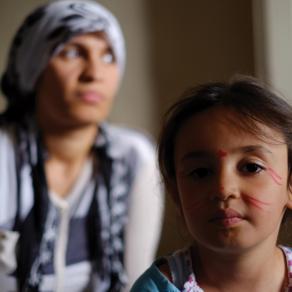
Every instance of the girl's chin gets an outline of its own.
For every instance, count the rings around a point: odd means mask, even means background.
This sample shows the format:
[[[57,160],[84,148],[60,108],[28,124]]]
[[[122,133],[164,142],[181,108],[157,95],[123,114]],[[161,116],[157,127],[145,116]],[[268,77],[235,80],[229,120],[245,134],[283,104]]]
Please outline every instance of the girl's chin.
[[[221,234],[217,236],[212,238],[208,238],[201,242],[198,242],[198,246],[201,246],[202,250],[207,250],[212,251],[217,253],[230,254],[240,254],[245,251],[251,249],[254,244],[243,238],[240,238],[240,236],[233,234]]]

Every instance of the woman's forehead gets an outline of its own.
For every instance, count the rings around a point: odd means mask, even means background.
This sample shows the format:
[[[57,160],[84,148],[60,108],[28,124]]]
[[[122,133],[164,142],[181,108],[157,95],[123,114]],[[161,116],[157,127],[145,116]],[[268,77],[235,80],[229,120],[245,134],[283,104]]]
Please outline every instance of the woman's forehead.
[[[87,40],[93,39],[94,40],[99,39],[97,40],[104,41],[108,46],[112,46],[111,45],[105,32],[101,31],[96,31],[98,32],[90,32],[81,34],[74,36],[67,41],[65,45],[75,43],[82,43]]]

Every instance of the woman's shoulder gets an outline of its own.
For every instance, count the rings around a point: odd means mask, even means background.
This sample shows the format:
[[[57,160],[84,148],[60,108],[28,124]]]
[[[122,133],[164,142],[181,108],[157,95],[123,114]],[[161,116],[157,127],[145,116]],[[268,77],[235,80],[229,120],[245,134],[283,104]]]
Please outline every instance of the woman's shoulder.
[[[120,126],[110,124],[106,124],[103,129],[105,131],[110,143],[110,147],[115,151],[123,151],[125,152],[134,151],[146,159],[152,158],[155,153],[155,148],[154,143],[150,135],[147,134],[138,130]]]
[[[12,144],[14,144],[15,140],[15,127],[11,125],[0,125],[0,148],[7,148],[11,149]]]

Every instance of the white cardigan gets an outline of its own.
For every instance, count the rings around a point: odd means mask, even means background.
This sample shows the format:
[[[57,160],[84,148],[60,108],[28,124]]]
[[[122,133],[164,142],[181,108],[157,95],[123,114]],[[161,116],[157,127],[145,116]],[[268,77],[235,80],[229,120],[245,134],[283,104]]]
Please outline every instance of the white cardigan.
[[[134,147],[139,155],[139,161],[134,178],[129,199],[128,222],[125,229],[125,266],[128,276],[128,285],[124,291],[129,291],[132,284],[137,278],[153,261],[160,235],[163,211],[163,196],[160,178],[157,168],[156,154],[153,147],[145,137],[139,133],[122,128],[107,126],[112,136],[116,138],[116,149],[118,150],[124,147]],[[1,291],[11,291],[16,290],[16,279],[8,274],[16,269],[15,249],[19,235],[15,232],[11,231],[16,211],[16,182],[14,140],[12,133],[3,129],[0,133],[0,245],[0,283]],[[81,291],[90,277],[91,267],[87,261],[69,266],[65,266],[66,244],[68,240],[68,212],[62,213],[59,230],[62,230],[63,237],[59,237],[54,255],[54,261],[55,273],[44,278],[42,289],[58,291]],[[25,217],[33,205],[33,192],[29,165],[25,165],[21,172],[21,196],[22,204],[21,217]],[[75,191],[92,187],[90,183],[91,163],[87,162],[71,193],[67,197],[69,201]],[[50,192],[50,200],[62,211],[62,203]]]

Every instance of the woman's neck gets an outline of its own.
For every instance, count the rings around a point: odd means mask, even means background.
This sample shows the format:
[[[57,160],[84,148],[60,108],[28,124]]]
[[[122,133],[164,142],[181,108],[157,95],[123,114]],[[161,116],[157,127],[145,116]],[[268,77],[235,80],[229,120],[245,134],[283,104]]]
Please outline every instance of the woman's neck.
[[[227,254],[219,254],[216,252],[211,252],[203,249],[199,249],[198,254],[195,258],[199,258],[198,268],[196,270],[197,262],[195,260],[195,270],[199,284],[206,291],[235,291],[239,292],[244,291],[282,291],[283,285],[287,274],[285,260],[282,252],[278,247],[270,248],[261,247],[261,248],[250,250],[241,255]]]
[[[90,127],[68,131],[62,131],[64,132],[56,131],[52,132],[48,131],[43,131],[42,134],[43,141],[48,153],[48,157],[45,162],[45,169],[48,187],[52,191],[57,195],[61,197],[65,197],[70,193],[76,182],[86,161],[90,156],[92,147],[98,131],[97,126],[93,127]]]
[[[65,163],[73,163],[79,160],[83,160],[90,155],[91,149],[97,134],[98,130],[97,126],[91,127],[72,129],[65,131],[42,131],[42,136],[43,142],[49,155],[50,159],[56,159]]]

